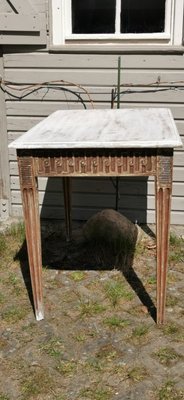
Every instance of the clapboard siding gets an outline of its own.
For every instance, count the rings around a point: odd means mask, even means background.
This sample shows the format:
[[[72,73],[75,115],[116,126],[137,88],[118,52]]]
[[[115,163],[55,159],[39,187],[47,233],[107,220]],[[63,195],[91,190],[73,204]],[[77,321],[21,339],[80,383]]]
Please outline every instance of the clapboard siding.
[[[21,54],[5,54],[6,69],[11,68],[27,68],[36,69],[40,68],[45,69],[49,68],[54,69],[66,68],[70,67],[82,69],[94,68],[103,69],[111,69],[109,68],[117,69],[117,63],[118,55],[115,54],[111,55],[103,55],[97,54],[95,55],[85,54],[81,56],[77,54],[49,54],[49,58],[47,52],[26,53]],[[130,54],[121,56],[122,64],[122,71],[125,69],[154,69],[159,70],[163,69],[168,70],[180,70],[184,68],[184,60],[182,55],[155,55],[149,54],[145,55],[139,54],[136,55]]]
[[[76,90],[81,96],[88,108],[110,108],[111,90],[117,83],[117,74],[118,54],[56,54],[50,54],[46,51],[30,52],[25,51],[20,53],[7,52],[4,56],[5,70],[5,79],[20,84],[19,86],[40,84],[44,82],[52,82],[56,85],[64,85],[65,81],[69,81],[68,89]],[[122,93],[121,98],[121,107],[169,107],[172,112],[181,136],[184,143],[184,79],[183,75],[184,57],[180,54],[176,55],[142,54],[126,54],[121,57],[122,68],[121,75]],[[6,98],[6,103],[8,139],[10,141],[29,129],[52,112],[58,109],[84,108],[82,104],[77,101],[74,94],[63,92],[55,88],[49,89],[43,88],[30,94],[20,101],[13,98],[10,93],[18,95],[27,94],[28,90],[21,92],[13,92],[10,88]],[[95,178],[87,179],[77,179],[72,179],[73,191],[73,219],[86,219],[95,212],[105,207],[115,207],[115,189],[110,179]],[[145,222],[155,222],[155,212],[154,183],[153,178],[146,179],[120,178],[120,194],[119,209],[134,221]],[[58,178],[47,179],[42,177],[39,181],[40,198],[39,196],[41,217],[58,218],[63,218],[64,214],[62,186],[62,179]],[[171,222],[177,224],[184,224],[184,155],[183,148],[175,150],[174,163],[174,174],[172,208],[172,215]],[[19,188],[18,170],[15,151],[11,149],[9,153],[12,197],[12,207],[14,215],[21,215],[21,198]],[[83,85],[88,94],[77,88],[73,84]],[[151,86],[154,82],[158,82],[156,86]]]
[[[37,69],[29,68],[10,68],[6,70],[5,75],[6,80],[23,84],[31,84],[35,83],[40,84],[44,82],[55,81],[63,81],[80,83],[82,85],[95,85],[114,86],[117,82],[117,70],[112,68],[102,69],[93,68],[84,69],[86,68],[80,69],[72,68],[70,66],[67,68],[62,68],[54,69],[50,68],[46,69],[41,68]],[[183,73],[182,69],[170,71],[169,70],[155,69],[150,70],[145,69],[141,70],[127,69],[122,73],[121,82],[123,84],[130,85],[149,85],[161,81],[163,86],[167,86],[169,81],[170,82],[176,81],[181,83],[179,84],[184,87]]]
[[[154,88],[150,87],[145,89],[145,88],[136,87],[132,88],[122,87],[121,90],[121,102],[138,102],[161,103],[178,103],[183,103],[184,93],[184,87],[176,90],[170,89],[168,87],[164,88]],[[67,100],[70,101],[76,101],[76,96],[72,93],[60,90],[53,89],[42,88],[32,93],[27,93],[25,98],[21,100],[21,105],[28,101],[37,102],[41,101],[48,102],[50,101],[55,102],[62,102]],[[89,102],[89,95],[94,102],[100,102],[105,101],[109,102],[111,97],[111,87],[87,87],[88,94],[81,90],[77,89],[77,92],[81,95],[83,100]],[[16,103],[17,101],[9,94],[6,94],[7,108],[9,107],[9,103],[13,102]],[[76,90],[75,86],[67,86],[63,85],[63,87],[72,91]],[[13,93],[14,92],[9,89],[9,93]]]
[[[90,178],[90,185],[88,184],[88,180],[84,178],[80,179],[76,178],[72,180],[72,192],[79,191],[77,192],[83,193],[87,192],[92,193],[115,193],[114,187],[110,179]],[[139,185],[137,185],[137,178],[136,180],[125,178],[120,178],[120,191],[121,195],[128,194],[135,195],[142,194],[143,190],[142,185],[144,184],[140,178],[139,181]],[[39,187],[40,191],[55,192],[56,189],[62,192],[62,178],[51,178],[48,183],[48,178],[39,178]],[[184,196],[184,186],[182,182],[177,182],[175,181],[173,185],[173,196]],[[18,176],[11,176],[11,184],[12,190],[20,190],[20,185]],[[154,183],[153,179],[149,179],[146,188],[148,194],[154,193]]]

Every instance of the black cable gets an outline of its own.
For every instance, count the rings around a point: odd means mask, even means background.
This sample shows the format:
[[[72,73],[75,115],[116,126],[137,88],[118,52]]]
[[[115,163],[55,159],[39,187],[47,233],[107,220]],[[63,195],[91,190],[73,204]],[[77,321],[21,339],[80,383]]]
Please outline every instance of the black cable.
[[[76,96],[80,101],[85,109],[87,108],[85,103],[80,94],[70,89],[58,86],[50,85],[43,85],[39,87],[34,89],[27,93],[21,96],[19,96],[15,95],[10,92],[5,88],[5,89],[0,85],[1,90],[5,93],[14,98],[18,101],[20,101],[22,100],[31,94],[40,90],[41,89],[45,88],[49,89],[65,91],[70,93]]]

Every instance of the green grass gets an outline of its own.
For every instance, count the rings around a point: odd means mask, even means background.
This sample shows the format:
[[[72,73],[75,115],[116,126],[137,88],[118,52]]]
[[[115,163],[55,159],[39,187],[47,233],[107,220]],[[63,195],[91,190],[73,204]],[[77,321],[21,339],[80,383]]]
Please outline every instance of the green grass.
[[[52,357],[57,358],[61,357],[63,353],[64,347],[63,342],[58,338],[52,338],[40,346],[40,350],[45,353]]]
[[[17,306],[12,306],[6,310],[2,312],[2,319],[7,322],[9,323],[13,323],[14,324],[23,319],[24,319],[27,314],[27,309],[22,306],[23,307]]]
[[[143,380],[147,377],[148,373],[144,366],[136,366],[128,370],[127,377],[129,379],[134,382],[139,382]]]
[[[83,399],[88,400],[108,400],[112,398],[112,392],[108,389],[99,388],[92,387],[94,388],[87,388],[83,389],[80,391],[78,399],[83,400]]]
[[[66,375],[70,376],[74,374],[76,370],[77,365],[75,361],[61,361],[57,366],[56,368],[58,372],[62,375]]]
[[[1,292],[0,294],[0,304],[6,303],[5,302],[5,297]]]
[[[147,284],[151,285],[155,285],[157,281],[156,278],[156,276],[152,276],[148,278],[146,282]]]
[[[166,335],[172,335],[170,336],[177,335],[179,333],[180,329],[182,330],[183,329],[178,327],[180,326],[175,325],[177,324],[171,323],[169,324],[167,324],[162,327],[163,333]]]
[[[132,300],[133,296],[133,293],[128,290],[123,283],[118,281],[113,280],[109,280],[104,287],[106,294],[107,298],[109,299],[111,303],[114,307],[118,304],[120,300],[124,299],[124,300],[128,301]]]
[[[85,300],[81,299],[79,305],[80,315],[83,316],[92,316],[96,314],[99,314],[105,311],[106,309],[107,308],[98,302],[95,302],[91,300],[83,301]]]
[[[73,271],[72,273],[71,271],[70,278],[72,279],[76,282],[81,281],[85,278],[85,273],[82,271]]]
[[[5,235],[2,233],[0,233],[0,256],[2,256],[6,250],[7,248],[7,244]]]
[[[0,400],[10,400],[10,397],[4,394],[0,393]]]
[[[144,324],[140,324],[142,325],[139,325],[135,328],[133,329],[132,333],[132,337],[139,338],[146,335],[148,333],[149,329],[149,327]]]
[[[14,224],[13,223],[7,231],[7,235],[12,237],[13,238],[14,238],[20,242],[23,242],[25,238],[25,228],[24,223],[20,222],[21,223]]]
[[[166,298],[166,306],[169,307],[173,307],[178,304],[179,300],[178,298],[174,296],[168,295]]]
[[[162,347],[164,348],[160,348],[156,353],[155,351],[155,356],[158,358],[160,363],[167,366],[171,364],[169,363],[176,362],[179,360],[180,356],[173,348],[167,347]]]
[[[170,236],[170,247],[169,258],[169,262],[183,262],[184,260],[184,240],[180,237],[173,233],[171,233]]]
[[[171,380],[167,380],[158,391],[158,400],[183,400],[184,398],[184,392],[176,390],[175,385],[175,383]]]
[[[23,376],[21,388],[22,393],[23,397],[20,398],[22,399],[26,400],[30,398],[32,399],[39,395],[40,394],[46,394],[51,392],[53,382],[52,381],[50,376],[47,371],[43,368],[39,369],[35,370],[37,371],[30,371],[29,369],[29,373],[25,376]]]
[[[99,372],[101,372],[102,371],[104,367],[104,363],[96,357],[89,357],[91,358],[87,359],[84,365],[85,372],[87,367],[88,370],[93,370]]]
[[[122,328],[126,327],[131,323],[128,320],[120,318],[121,317],[115,316],[111,316],[113,317],[109,317],[105,319],[104,319],[103,323],[108,326],[112,328]]]

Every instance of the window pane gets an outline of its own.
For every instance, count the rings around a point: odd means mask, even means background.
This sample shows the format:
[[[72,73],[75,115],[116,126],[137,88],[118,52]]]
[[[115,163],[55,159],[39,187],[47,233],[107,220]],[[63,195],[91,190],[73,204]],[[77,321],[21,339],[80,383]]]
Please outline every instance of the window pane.
[[[97,33],[115,33],[115,6],[116,0],[72,0],[72,33],[76,33],[80,34],[81,33],[85,34],[86,33],[90,34]]]
[[[165,24],[165,0],[121,0],[121,33],[144,33],[163,32]]]

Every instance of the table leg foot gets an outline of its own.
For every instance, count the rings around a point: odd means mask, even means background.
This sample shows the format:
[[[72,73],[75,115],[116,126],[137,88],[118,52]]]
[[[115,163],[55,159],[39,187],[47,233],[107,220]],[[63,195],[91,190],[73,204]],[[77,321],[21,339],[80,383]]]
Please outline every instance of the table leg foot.
[[[39,306],[38,304],[38,309],[35,310],[36,320],[39,321],[43,320],[44,318],[44,313],[43,306],[41,303]]]

